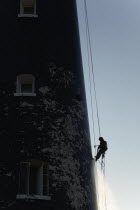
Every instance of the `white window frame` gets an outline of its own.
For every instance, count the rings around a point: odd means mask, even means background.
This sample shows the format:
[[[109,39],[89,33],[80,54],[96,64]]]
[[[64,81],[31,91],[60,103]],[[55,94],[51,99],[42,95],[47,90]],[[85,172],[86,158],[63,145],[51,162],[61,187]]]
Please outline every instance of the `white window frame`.
[[[35,1],[34,4],[34,10],[33,14],[25,14],[24,11],[23,1],[25,0],[20,0],[20,14],[18,14],[18,17],[26,17],[37,18],[38,16],[36,13],[36,0],[33,1]]]
[[[48,166],[47,164],[39,160],[29,160],[25,162],[21,162],[20,165],[20,169],[21,171],[22,164],[26,164],[27,165],[28,173],[28,177],[26,177],[27,180],[26,184],[29,185],[25,187],[27,187],[27,193],[25,194],[21,194],[20,187],[21,187],[20,184],[21,184],[20,181],[21,176],[19,173],[19,186],[18,193],[16,197],[16,199],[30,199],[37,200],[35,199],[40,200],[51,200],[51,197],[49,195],[49,183],[48,170]],[[30,168],[31,168],[33,164],[37,164],[39,165],[38,169],[40,170],[40,173],[39,177],[40,175],[42,176],[38,178],[41,178],[41,180],[39,180],[40,184],[38,190],[39,191],[41,192],[37,194],[30,194]],[[48,183],[47,188],[47,195],[45,195],[44,196],[43,191],[44,186],[43,181],[45,175]],[[47,165],[47,174],[44,174],[43,172],[43,168],[45,164],[45,166]],[[37,184],[39,184],[38,182]]]
[[[36,96],[35,89],[35,77],[33,75],[29,74],[22,74],[17,76],[16,87],[16,93],[14,93],[14,96]],[[20,80],[22,80],[22,76],[25,77],[27,77],[27,80],[29,76],[30,77],[32,78],[32,85],[31,83],[32,87],[32,91],[30,93],[26,92],[28,93],[24,92],[22,92],[21,89],[22,85],[22,81]]]

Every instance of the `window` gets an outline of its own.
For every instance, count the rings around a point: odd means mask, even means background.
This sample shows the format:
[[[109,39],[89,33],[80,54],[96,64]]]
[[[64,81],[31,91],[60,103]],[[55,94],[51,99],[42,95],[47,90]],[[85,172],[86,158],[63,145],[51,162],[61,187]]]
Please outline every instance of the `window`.
[[[17,76],[16,91],[17,92],[13,95],[18,96],[36,96],[35,91],[35,77],[33,75],[29,74],[25,74]]]
[[[18,192],[17,199],[34,199],[49,200],[51,199],[49,195],[49,188],[48,169],[48,165],[45,163],[41,161],[37,160],[27,160],[29,161],[21,162],[20,164],[19,183],[19,187]]]
[[[20,15],[19,13],[18,17],[38,17],[36,14],[36,0],[20,0]]]

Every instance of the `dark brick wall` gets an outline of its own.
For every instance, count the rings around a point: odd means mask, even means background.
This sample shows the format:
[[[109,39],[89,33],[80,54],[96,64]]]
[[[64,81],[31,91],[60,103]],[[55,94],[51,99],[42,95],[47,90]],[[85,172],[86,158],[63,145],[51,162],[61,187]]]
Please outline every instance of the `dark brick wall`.
[[[75,0],[37,0],[37,10],[38,18],[18,18],[19,8],[19,0],[0,0],[0,24],[1,28],[0,39],[0,71],[1,75],[0,80],[0,208],[21,209],[31,209],[80,210],[96,210],[96,202],[95,187],[92,187],[91,168],[91,149],[88,124],[87,115],[85,93],[81,60],[77,18],[75,4]],[[19,163],[28,159],[35,159],[47,162],[49,166],[49,188],[51,201],[16,200],[18,185]],[[16,89],[16,76],[19,74],[27,74],[33,74],[36,79],[35,83],[36,97],[14,96]]]

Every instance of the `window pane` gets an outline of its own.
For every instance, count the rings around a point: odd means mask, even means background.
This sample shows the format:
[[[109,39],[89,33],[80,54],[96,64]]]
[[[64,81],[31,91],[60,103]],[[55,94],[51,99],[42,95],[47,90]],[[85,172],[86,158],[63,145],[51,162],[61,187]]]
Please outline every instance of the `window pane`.
[[[43,167],[36,167],[32,165],[31,167],[30,174],[30,194],[41,195],[43,195]]]
[[[43,195],[48,195],[48,190],[49,192],[48,185],[48,168],[46,164],[45,164],[43,168]]]
[[[17,88],[16,86],[17,93],[34,93],[35,81],[35,79],[33,75],[29,74],[21,74],[23,75],[18,75],[17,78]]]
[[[39,195],[43,195],[43,166],[42,166],[38,168],[37,177],[37,184],[36,182],[37,186],[37,194]]]
[[[21,92],[24,93],[32,93],[32,84],[21,84]]]
[[[48,195],[48,177],[44,175],[43,178],[43,195]]]
[[[34,0],[21,0],[21,12],[25,14],[35,14],[35,9],[36,1]]]
[[[24,14],[34,14],[34,8],[32,7],[24,7]]]
[[[30,186],[29,193],[32,194],[37,195],[37,183],[36,185],[37,181],[37,174],[38,168],[32,167],[31,166],[30,173]]]
[[[34,7],[36,0],[21,0],[22,2],[23,7]]]
[[[20,172],[19,189],[19,194],[30,195],[48,195],[49,193],[49,188],[48,173],[48,169],[47,164],[43,164],[43,162],[41,161],[32,160],[29,162],[22,162],[20,165]]]

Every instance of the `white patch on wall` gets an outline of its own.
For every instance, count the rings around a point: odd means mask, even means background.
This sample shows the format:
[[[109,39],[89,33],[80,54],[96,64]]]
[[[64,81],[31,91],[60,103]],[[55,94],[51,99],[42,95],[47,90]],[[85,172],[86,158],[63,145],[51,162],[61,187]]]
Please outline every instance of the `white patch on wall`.
[[[42,86],[44,87],[40,87],[39,90],[42,94],[44,96],[51,91],[49,89],[47,86]]]
[[[32,108],[34,106],[32,104],[25,102],[21,102],[20,106],[23,107],[27,107]]]
[[[45,148],[41,150],[44,154],[45,153],[48,151],[48,148]]]
[[[50,109],[54,110],[56,109],[56,102],[51,100],[44,99],[43,102],[45,106],[45,110],[48,111],[48,108],[52,108]]]

